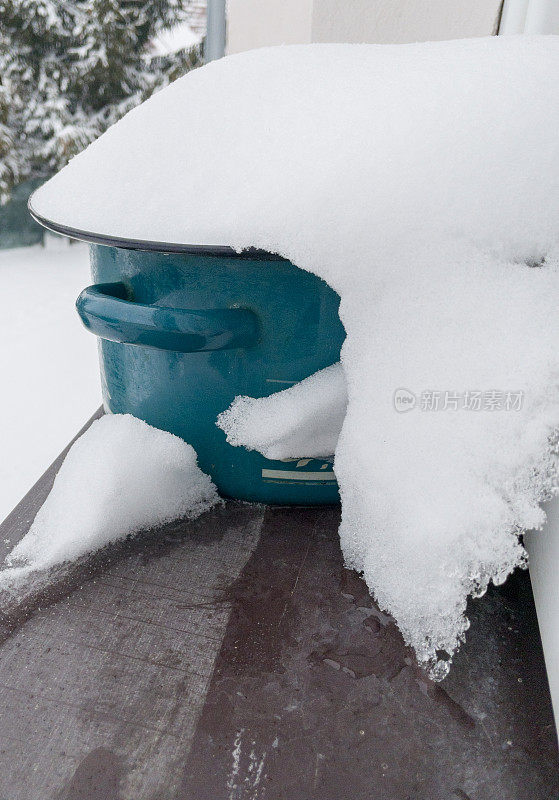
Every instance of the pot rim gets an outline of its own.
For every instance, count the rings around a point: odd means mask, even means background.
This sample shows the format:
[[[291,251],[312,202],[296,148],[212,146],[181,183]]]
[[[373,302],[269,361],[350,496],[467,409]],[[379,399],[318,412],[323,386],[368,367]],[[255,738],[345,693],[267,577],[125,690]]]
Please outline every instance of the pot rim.
[[[38,224],[55,233],[88,243],[124,249],[157,252],[172,254],[182,254],[216,256],[233,258],[278,261],[289,261],[282,256],[257,248],[248,248],[239,252],[231,247],[223,245],[210,245],[161,242],[148,240],[132,239],[76,229],[50,220],[37,213],[33,208],[29,197],[28,204],[28,211]]]

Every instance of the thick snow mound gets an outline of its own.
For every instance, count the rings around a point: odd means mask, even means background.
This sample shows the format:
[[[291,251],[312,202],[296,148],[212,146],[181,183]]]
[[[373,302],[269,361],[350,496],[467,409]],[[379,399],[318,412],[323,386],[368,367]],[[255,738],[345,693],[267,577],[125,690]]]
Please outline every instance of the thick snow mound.
[[[52,491],[38,513],[29,531],[7,557],[9,567],[0,573],[0,583],[7,583],[24,577],[32,571],[45,569],[77,558],[136,532],[149,529],[181,517],[194,518],[219,502],[217,492],[209,477],[198,468],[194,449],[178,437],[152,427],[129,415],[106,415],[94,423],[72,446],[56,478]]]
[[[176,82],[125,117],[35,194],[32,207],[47,219],[80,229],[140,239],[259,247],[277,252],[326,280],[341,296],[340,314],[348,336],[341,357],[347,383],[348,409],[336,451],[335,467],[343,503],[341,540],[347,564],[361,571],[381,605],[395,616],[405,637],[437,677],[444,676],[449,660],[468,626],[464,616],[468,594],[484,592],[489,580],[501,581],[525,556],[517,534],[544,521],[538,502],[557,485],[551,439],[559,423],[559,38],[518,36],[394,46],[320,45],[259,50],[215,62]]]
[[[318,261],[323,274],[356,272],[362,262],[354,258],[365,242],[387,241],[397,227],[401,235],[425,219],[451,224],[454,232],[467,236],[472,227],[492,241],[506,236],[525,248],[527,227],[554,233],[549,214],[538,221],[538,212],[553,183],[545,170],[534,181],[535,168],[555,165],[556,146],[550,136],[557,113],[556,81],[559,53],[557,37],[524,37],[520,36],[405,45],[320,45],[279,47],[248,52],[213,62],[186,75],[129,113],[33,195],[32,207],[45,218],[77,229],[144,240],[265,247],[297,257],[302,266]],[[522,226],[509,212],[522,212]],[[328,257],[332,237],[338,246]]]
[[[217,424],[227,435],[227,441],[234,446],[243,446],[250,450],[257,450],[270,459],[299,458],[303,457],[318,458],[330,456],[334,453],[346,413],[347,395],[344,371],[339,363],[320,371],[294,386],[265,398],[237,397],[229,408],[218,416]]]

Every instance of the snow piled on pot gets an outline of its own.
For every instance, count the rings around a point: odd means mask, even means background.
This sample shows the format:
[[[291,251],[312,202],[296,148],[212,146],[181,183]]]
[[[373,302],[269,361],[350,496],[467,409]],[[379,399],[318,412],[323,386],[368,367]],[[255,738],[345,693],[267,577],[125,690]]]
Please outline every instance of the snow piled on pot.
[[[36,193],[31,202],[36,213],[59,224],[96,233],[147,240],[260,247],[278,253],[326,280],[341,296],[340,314],[348,336],[341,355],[348,391],[348,409],[336,450],[335,466],[343,502],[341,541],[347,565],[361,571],[380,605],[394,615],[405,638],[434,677],[443,677],[468,625],[464,612],[468,595],[481,595],[491,580],[499,584],[526,557],[518,536],[526,528],[541,527],[545,516],[539,505],[557,486],[553,433],[559,426],[559,122],[559,39],[555,37],[493,37],[482,39],[403,45],[317,45],[257,50],[215,62],[184,77],[131,112]]]
[[[94,423],[71,447],[56,477],[53,488],[27,533],[7,556],[7,567],[0,572],[0,588],[16,587],[31,574],[79,558],[137,532],[151,529],[180,518],[194,519],[220,501],[212,480],[198,468],[195,450],[177,436],[154,428],[130,415],[106,415]]]
[[[218,415],[217,424],[226,434],[228,443],[234,446],[243,446],[249,450],[259,450],[267,459],[277,460],[293,458],[326,458],[334,453],[347,410],[347,395],[345,377],[341,364],[337,363],[320,371],[289,388],[267,397],[257,398],[238,396],[227,410]]]

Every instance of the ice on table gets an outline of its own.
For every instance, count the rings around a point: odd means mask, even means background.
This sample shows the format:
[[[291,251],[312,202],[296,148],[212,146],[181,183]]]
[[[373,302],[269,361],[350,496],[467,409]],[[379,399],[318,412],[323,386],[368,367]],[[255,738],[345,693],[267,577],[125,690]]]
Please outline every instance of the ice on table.
[[[266,458],[277,459],[306,457],[317,458],[330,456],[334,453],[346,413],[347,397],[345,378],[341,364],[337,363],[324,369],[289,388],[265,398],[237,397],[230,407],[219,415],[217,425],[226,433],[229,444],[261,452]]]
[[[71,447],[57,475],[51,492],[38,513],[29,531],[8,555],[6,568],[0,572],[0,585],[17,582],[32,572],[45,569],[75,559],[141,530],[147,530],[179,518],[195,518],[219,502],[216,489],[209,477],[198,468],[195,450],[177,436],[154,428],[130,415],[109,414],[96,421]]]
[[[264,248],[325,279],[341,296],[340,315],[348,336],[341,355],[349,401],[334,460],[343,504],[341,543],[347,565],[361,571],[380,605],[394,615],[405,638],[435,677],[443,677],[468,625],[464,615],[468,595],[483,593],[489,581],[500,582],[526,558],[518,534],[543,522],[539,501],[556,489],[556,459],[551,441],[559,422],[559,37],[517,36],[405,45],[310,45],[257,50],[216,61],[180,79],[131,112],[34,194],[32,205],[41,216],[68,226],[126,238]],[[416,404],[405,414],[395,404],[405,396]],[[242,437],[252,437],[248,421]],[[257,407],[245,402],[247,414]]]

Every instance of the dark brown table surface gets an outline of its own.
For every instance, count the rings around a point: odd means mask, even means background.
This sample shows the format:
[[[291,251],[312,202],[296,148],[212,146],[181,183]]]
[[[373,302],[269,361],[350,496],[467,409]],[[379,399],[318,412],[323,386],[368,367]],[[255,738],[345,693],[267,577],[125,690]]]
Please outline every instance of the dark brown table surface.
[[[344,569],[337,534],[339,508],[266,507],[231,502],[193,522],[176,523],[115,546],[56,575],[48,588],[33,580],[20,597],[2,599],[0,626],[0,800],[558,800],[559,768],[556,737],[528,573],[520,573],[470,606],[472,626],[447,680],[434,685],[418,669],[392,621],[376,608],[359,576]],[[0,551],[3,555],[26,531],[55,478],[59,458],[0,528]]]

